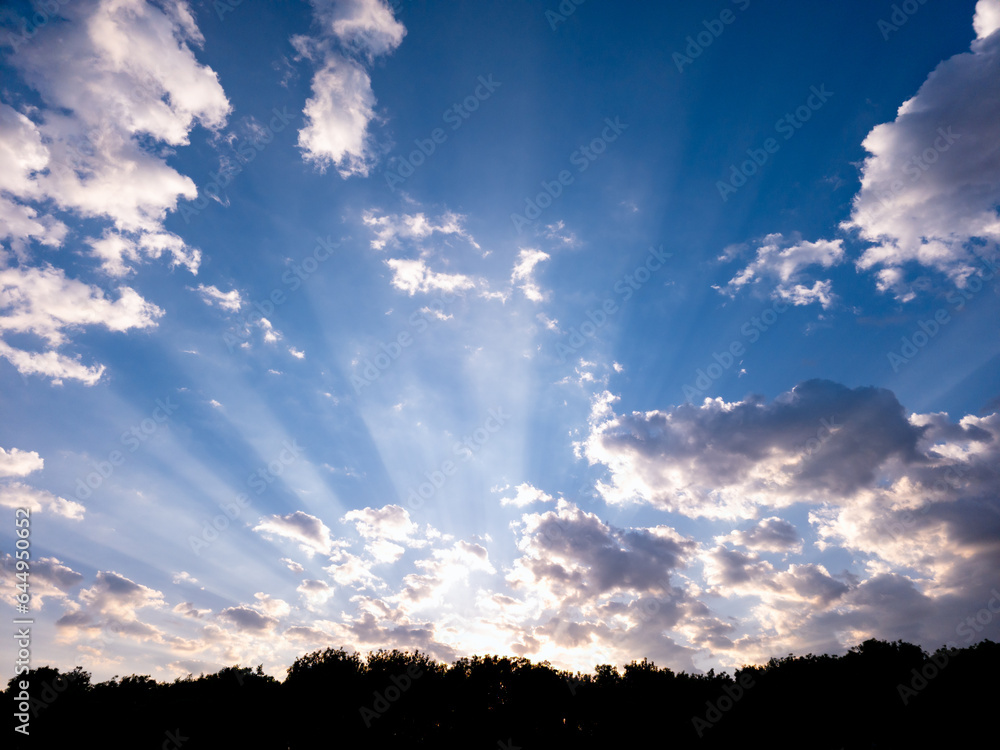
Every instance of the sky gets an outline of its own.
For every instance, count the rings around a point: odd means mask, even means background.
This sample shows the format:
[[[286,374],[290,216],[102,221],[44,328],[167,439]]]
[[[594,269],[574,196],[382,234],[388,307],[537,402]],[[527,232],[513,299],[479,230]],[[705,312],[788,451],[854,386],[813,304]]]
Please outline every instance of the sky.
[[[32,666],[85,667],[96,680],[136,673],[164,680],[257,663],[278,679],[298,656],[323,648],[419,650],[446,663],[471,654],[513,654],[574,671],[646,658],[681,672],[727,669],[791,653],[841,653],[869,638],[961,647],[1000,636],[1000,286],[1000,1],[780,3],[751,0],[638,4],[586,0],[449,3],[418,0],[55,0],[4,4],[0,24],[0,539],[6,615],[32,618]],[[29,510],[30,607],[16,612],[16,509]],[[0,678],[14,675],[14,646],[6,638]]]

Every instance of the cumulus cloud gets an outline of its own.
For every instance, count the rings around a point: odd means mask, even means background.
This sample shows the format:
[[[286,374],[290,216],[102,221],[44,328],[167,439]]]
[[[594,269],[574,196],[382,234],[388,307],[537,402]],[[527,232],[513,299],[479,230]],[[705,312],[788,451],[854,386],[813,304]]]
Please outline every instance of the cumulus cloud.
[[[773,605],[794,602],[827,606],[850,590],[847,584],[832,577],[823,566],[812,564],[793,564],[783,571],[776,570],[772,564],[759,558],[755,552],[744,553],[719,546],[705,555],[705,579],[710,587],[709,593],[721,596],[739,595],[744,596],[757,596]]]
[[[597,487],[608,503],[645,502],[662,509],[695,517],[755,517],[759,507],[782,507],[806,500],[834,502],[874,482],[885,465],[912,465],[926,459],[916,448],[922,429],[910,422],[892,392],[875,388],[850,389],[836,383],[816,380],[803,383],[768,404],[756,397],[733,403],[707,398],[702,405],[683,404],[669,410],[616,415],[611,408],[615,398],[606,393],[595,401],[590,435],[579,447],[590,462],[607,465],[611,479]]]
[[[525,587],[547,592],[549,604],[592,600],[599,596],[621,591],[636,593],[668,589],[671,572],[684,564],[685,559],[693,550],[693,544],[668,527],[641,529],[616,529],[566,500],[560,499],[555,510],[524,515],[519,523],[521,538],[518,547],[522,553],[507,580],[516,588]]]
[[[412,296],[418,293],[428,293],[437,291],[454,293],[476,288],[480,282],[466,275],[436,272],[430,269],[425,259],[389,259],[385,262],[393,272],[392,285],[396,288]]]
[[[257,601],[255,606],[267,615],[277,618],[285,617],[290,613],[291,609],[290,605],[285,601],[271,596],[262,592],[258,592],[253,595]]]
[[[94,587],[81,591],[79,599],[94,613],[122,617],[132,616],[135,610],[145,607],[158,607],[163,605],[163,593],[137,583],[115,572],[98,571]]]
[[[310,579],[305,579],[296,589],[306,602],[308,607],[315,610],[321,607],[330,598],[334,595],[335,589],[323,581]]]
[[[337,549],[331,557],[332,564],[324,569],[333,579],[336,583],[342,586],[352,586],[359,588],[377,587],[382,584],[381,579],[371,571],[371,566],[376,563],[367,561],[346,551]]]
[[[273,535],[290,539],[299,543],[302,550],[310,556],[318,552],[329,556],[334,547],[330,529],[318,518],[301,511],[297,511],[284,516],[276,515],[264,518],[253,530],[266,535]]]
[[[32,238],[48,246],[58,246],[65,236],[68,227],[54,217],[43,214],[23,203],[42,196],[42,188],[33,177],[35,173],[45,169],[49,161],[49,151],[42,142],[42,136],[34,122],[8,105],[0,102],[0,241],[10,241],[19,257],[26,258],[28,243]],[[3,195],[20,196],[22,203],[11,199]]]
[[[704,591],[709,595],[755,597],[741,637],[720,633],[714,649],[728,652],[736,662],[790,651],[839,650],[868,638],[906,638],[932,648],[950,642],[996,636],[1000,624],[970,630],[968,615],[977,613],[990,597],[1000,552],[1000,415],[967,415],[955,421],[946,414],[908,414],[890,391],[873,388],[850,388],[825,381],[807,381],[769,403],[755,396],[733,403],[707,399],[699,406],[687,404],[666,410],[617,415],[613,395],[596,398],[589,437],[579,445],[580,454],[607,468],[608,477],[598,488],[611,503],[639,502],[692,517],[753,519],[765,508],[771,515],[715,538],[716,546],[701,552]],[[794,558],[781,567],[763,554],[801,555],[805,545],[800,531],[779,510],[804,505],[819,551],[846,549],[859,561],[860,570],[836,572],[811,559]],[[527,582],[554,580],[556,599],[563,599],[579,585],[559,558],[548,550],[529,559],[541,572]],[[705,633],[711,633],[713,619],[706,615]],[[689,615],[677,625],[678,633],[687,628]]]
[[[128,287],[118,287],[118,301],[110,302],[99,288],[66,278],[63,271],[33,264],[31,243],[61,247],[69,232],[68,217],[87,219],[93,235],[80,240],[107,277],[123,278],[144,260],[169,257],[171,264],[197,273],[201,253],[162,227],[167,214],[176,208],[178,197],[195,198],[194,182],[168,165],[164,148],[187,145],[190,131],[198,124],[215,130],[223,125],[231,108],[213,70],[198,63],[192,50],[204,42],[187,5],[180,1],[163,5],[103,1],[62,5],[55,11],[67,20],[38,27],[31,42],[10,55],[10,63],[37,94],[38,105],[22,112],[0,101],[0,241],[9,242],[18,265],[0,270],[0,354],[23,374],[38,374],[59,383],[70,378],[91,386],[103,376],[103,366],[89,366],[57,350],[68,342],[68,333],[85,326],[103,325],[114,331],[149,327],[162,312]],[[45,345],[29,350],[4,338],[4,334],[25,331],[41,336]]]
[[[304,110],[306,125],[299,133],[298,143],[305,159],[323,171],[332,164],[343,178],[356,175],[367,176],[375,158],[367,125],[374,117],[375,98],[368,73],[360,63],[329,52],[322,66],[314,75],[312,85],[313,96],[307,100]]]
[[[80,503],[57,496],[47,491],[34,488],[19,482],[12,482],[7,484],[0,484],[0,506],[11,508],[27,508],[34,512],[42,512],[51,513],[72,520],[79,521],[84,518],[85,507]]]
[[[176,649],[189,650],[194,647],[192,642],[165,633],[159,628],[140,619],[138,610],[149,609],[154,611],[161,610],[165,603],[161,592],[138,583],[113,571],[98,571],[93,587],[80,591],[77,602],[68,602],[67,611],[56,622],[62,640],[78,639],[85,633],[88,640],[101,631],[145,642],[164,644]]]
[[[183,240],[173,233],[148,231],[131,236],[111,231],[105,231],[100,238],[90,238],[86,241],[91,247],[93,256],[101,262],[101,269],[110,277],[125,277],[133,271],[133,265],[141,261],[144,256],[154,259],[162,257],[165,253],[171,256],[171,266],[184,265],[191,273],[196,274],[201,260],[201,254],[199,250],[187,248]]]
[[[841,240],[820,240],[813,242],[788,240],[782,234],[771,234],[761,240],[756,250],[756,258],[733,277],[721,291],[731,296],[743,288],[755,284],[765,283],[771,287],[770,296],[775,299],[781,299],[796,305],[805,305],[817,302],[825,309],[834,303],[830,280],[816,280],[811,287],[804,283],[805,271],[811,267],[829,268],[844,262],[845,254]]]
[[[42,608],[48,598],[59,601],[67,601],[69,592],[83,581],[83,575],[73,570],[54,557],[42,557],[30,560],[30,588],[32,607]],[[17,560],[11,554],[5,554],[2,560],[4,586],[12,592],[19,581],[16,577],[17,569]]]
[[[479,544],[459,540],[449,548],[431,550],[431,557],[416,562],[415,566],[423,572],[409,574],[403,577],[403,590],[397,598],[406,605],[403,610],[412,610],[428,604],[440,602],[445,592],[453,585],[461,581],[467,581],[470,573],[475,572],[496,573],[495,567],[490,563],[487,550]]]
[[[106,217],[112,221],[115,231],[132,233],[132,238],[162,234],[160,222],[176,204],[177,195],[195,198],[194,182],[167,166],[163,158],[144,149],[140,137],[147,136],[172,146],[187,145],[190,130],[197,124],[216,129],[222,126],[231,108],[213,70],[198,63],[192,49],[204,42],[184,2],[176,2],[164,9],[145,3],[120,4],[107,1],[61,6],[60,11],[70,22],[42,27],[30,45],[24,45],[11,60],[49,107],[41,112],[39,131],[45,137],[49,153],[48,170],[35,176],[36,194],[49,196],[62,208],[89,217]],[[84,149],[73,146],[81,142],[89,146]]]
[[[341,520],[355,523],[358,533],[367,538],[382,537],[399,540],[404,540],[411,536],[417,529],[416,525],[412,522],[408,510],[397,505],[387,505],[380,509],[368,508],[349,511]]]
[[[65,379],[77,380],[86,385],[93,385],[99,382],[105,370],[104,365],[86,366],[79,361],[79,357],[73,358],[51,350],[40,353],[29,352],[12,347],[0,338],[0,357],[9,361],[21,375],[39,375],[49,378],[54,385],[62,385]]]
[[[111,301],[100,288],[67,278],[60,269],[48,266],[40,268],[8,269],[0,270],[0,309],[4,313],[0,320],[0,332],[35,334],[53,347],[66,343],[68,330],[89,325],[101,325],[113,331],[126,331],[132,328],[145,328],[155,325],[155,319],[163,314],[162,310],[144,300],[130,287],[120,287],[118,300]]]
[[[104,372],[103,366],[87,367],[55,350],[67,343],[70,333],[86,326],[102,326],[110,330],[122,332],[132,329],[153,327],[163,311],[155,305],[146,301],[130,287],[119,287],[117,300],[109,299],[99,287],[68,278],[61,269],[45,266],[0,269],[0,336],[6,333],[32,334],[40,338],[48,350],[40,353],[28,352],[14,347],[0,339],[0,355],[10,361],[22,374],[43,374],[60,383],[65,378],[80,380],[87,385],[94,385]]]
[[[554,498],[541,490],[527,483],[523,483],[516,487],[514,497],[505,497],[501,498],[501,505],[507,506],[512,505],[520,508],[537,502],[550,503],[554,501]]]
[[[442,292],[462,293],[466,290],[479,289],[481,294],[490,296],[485,281],[463,274],[432,270],[430,256],[442,254],[442,247],[430,248],[423,246],[423,242],[437,235],[444,239],[443,246],[452,238],[461,239],[476,249],[481,248],[464,226],[464,216],[448,212],[435,219],[427,217],[424,213],[379,216],[370,211],[363,215],[363,222],[371,228],[375,236],[370,246],[378,251],[389,247],[400,248],[405,244],[418,244],[417,258],[390,258],[384,262],[393,271],[392,286],[413,296],[417,293]]]
[[[310,0],[317,18],[326,33],[330,33],[346,46],[362,55],[371,57],[390,53],[400,45],[406,33],[406,29],[394,16],[392,9],[381,0]]]
[[[312,94],[304,107],[305,125],[299,132],[298,144],[305,160],[323,171],[333,165],[344,178],[354,175],[366,176],[378,157],[369,126],[375,115],[376,100],[366,67],[376,56],[388,54],[400,45],[407,30],[395,18],[392,10],[381,0],[312,0],[314,15],[322,30],[317,37],[297,36],[291,41],[301,56],[314,62],[318,66],[312,80]]]
[[[985,39],[1000,29],[1000,4],[995,0],[979,0],[977,3],[973,23],[974,29],[977,35],[977,41]]]
[[[240,631],[252,634],[261,634],[273,631],[279,622],[276,618],[263,614],[249,607],[243,605],[236,607],[229,607],[219,612],[218,618],[234,626]]]
[[[200,609],[190,602],[184,602],[173,607],[172,612],[187,617],[195,619],[201,619],[212,612],[210,609]]]
[[[939,271],[961,287],[971,275],[981,272],[976,242],[997,243],[1000,239],[1000,220],[996,208],[1000,203],[1000,134],[994,124],[1000,119],[1000,78],[995,73],[1000,52],[1000,34],[996,34],[1000,5],[994,0],[978,2],[974,23],[978,37],[969,52],[959,54],[939,64],[912,98],[901,104],[895,120],[876,126],[862,143],[869,154],[861,170],[861,189],[854,198],[851,217],[843,224],[871,245],[856,263],[860,269],[877,272],[879,288],[905,300],[914,295],[905,281],[906,266],[916,264]]]
[[[803,547],[802,540],[799,533],[793,524],[778,517],[773,516],[761,520],[747,529],[737,530],[726,536],[720,537],[718,541],[727,542],[754,550],[774,552],[793,552],[800,553]]]
[[[349,511],[340,522],[353,522],[358,532],[366,541],[365,549],[378,563],[393,563],[405,553],[405,547],[413,548],[426,546],[427,541],[418,537],[418,526],[413,523],[407,510],[397,505],[387,505],[380,509],[368,508]]]
[[[37,452],[31,451],[24,451],[13,447],[9,452],[0,446],[0,477],[23,476],[43,468],[44,462]]]
[[[498,593],[482,592],[477,605],[488,614],[491,627],[509,631],[514,653],[555,658],[576,668],[592,669],[584,661],[622,662],[639,653],[690,669],[696,648],[729,648],[733,624],[722,621],[679,583],[685,577],[679,571],[696,559],[697,543],[666,526],[617,528],[561,498],[554,510],[525,515],[514,525],[520,554],[504,578],[521,600]],[[678,645],[677,637],[685,638],[695,648]]]
[[[419,650],[435,659],[446,662],[454,661],[458,656],[457,650],[443,641],[435,622],[419,621],[411,618],[403,609],[376,598],[366,597],[356,597],[357,613],[352,615],[345,613],[340,622],[323,622],[324,630],[329,633],[327,640],[346,644],[359,651],[369,649],[373,646],[413,651]]]

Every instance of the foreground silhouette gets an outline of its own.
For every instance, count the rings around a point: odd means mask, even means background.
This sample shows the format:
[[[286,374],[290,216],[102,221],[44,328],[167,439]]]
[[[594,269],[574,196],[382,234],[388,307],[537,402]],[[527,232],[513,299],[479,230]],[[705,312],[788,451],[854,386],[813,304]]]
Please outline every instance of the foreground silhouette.
[[[56,748],[87,739],[103,748],[182,750],[231,748],[271,750],[329,748],[449,748],[501,750],[521,748],[613,748],[629,742],[671,748],[717,748],[748,744],[772,748],[887,749],[953,747],[994,733],[1000,646],[988,640],[966,649],[940,649],[932,655],[909,643],[868,640],[842,656],[790,656],[728,674],[679,675],[645,660],[626,665],[621,673],[611,665],[597,665],[594,674],[573,674],[517,657],[475,656],[445,666],[418,652],[378,651],[363,659],[342,649],[319,650],[296,659],[282,683],[254,668],[235,666],[210,675],[159,683],[144,674],[94,684],[80,667],[66,673],[44,666],[9,681],[3,705],[18,711],[19,679],[30,681],[29,737],[13,731],[12,748]]]

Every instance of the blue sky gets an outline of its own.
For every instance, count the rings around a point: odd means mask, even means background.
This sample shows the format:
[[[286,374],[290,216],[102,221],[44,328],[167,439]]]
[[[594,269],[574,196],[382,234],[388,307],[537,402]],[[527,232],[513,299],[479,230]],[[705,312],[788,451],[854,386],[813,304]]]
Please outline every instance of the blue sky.
[[[686,671],[726,668],[792,652],[840,652],[868,638],[905,639],[928,648],[1000,636],[992,609],[1000,545],[1000,349],[996,276],[1000,235],[1000,2],[798,5],[745,0],[643,7],[598,2],[442,3],[345,0],[218,2],[76,1],[4,8],[0,118],[0,488],[5,586],[14,593],[15,508],[31,508],[33,662],[162,679],[253,663],[280,677],[297,655],[323,647],[419,649],[445,661],[470,653],[513,653],[574,670],[645,657]]]

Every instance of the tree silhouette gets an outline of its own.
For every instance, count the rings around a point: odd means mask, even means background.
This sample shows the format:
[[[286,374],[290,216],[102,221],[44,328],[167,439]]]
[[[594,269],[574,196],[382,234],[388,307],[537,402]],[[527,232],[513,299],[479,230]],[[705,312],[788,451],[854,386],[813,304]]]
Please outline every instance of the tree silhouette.
[[[496,749],[502,747],[570,747],[579,750],[653,741],[672,748],[727,748],[751,742],[772,748],[871,749],[950,747],[975,742],[992,730],[1000,647],[989,640],[964,649],[941,648],[931,655],[911,643],[872,640],[854,646],[844,656],[791,654],[729,673],[689,674],[659,667],[647,659],[627,663],[621,672],[611,664],[597,665],[592,674],[571,674],[525,658],[490,655],[462,657],[448,667],[419,652],[377,650],[363,657],[342,648],[315,651],[297,658],[281,683],[257,667],[235,665],[211,674],[159,683],[148,675],[130,675],[92,684],[90,674],[79,667],[64,673],[47,665],[10,680],[3,695],[15,707],[22,680],[29,682],[30,737],[13,732],[12,748],[55,748],[89,737],[98,738],[102,748],[189,750],[226,747],[277,750],[335,747]]]

